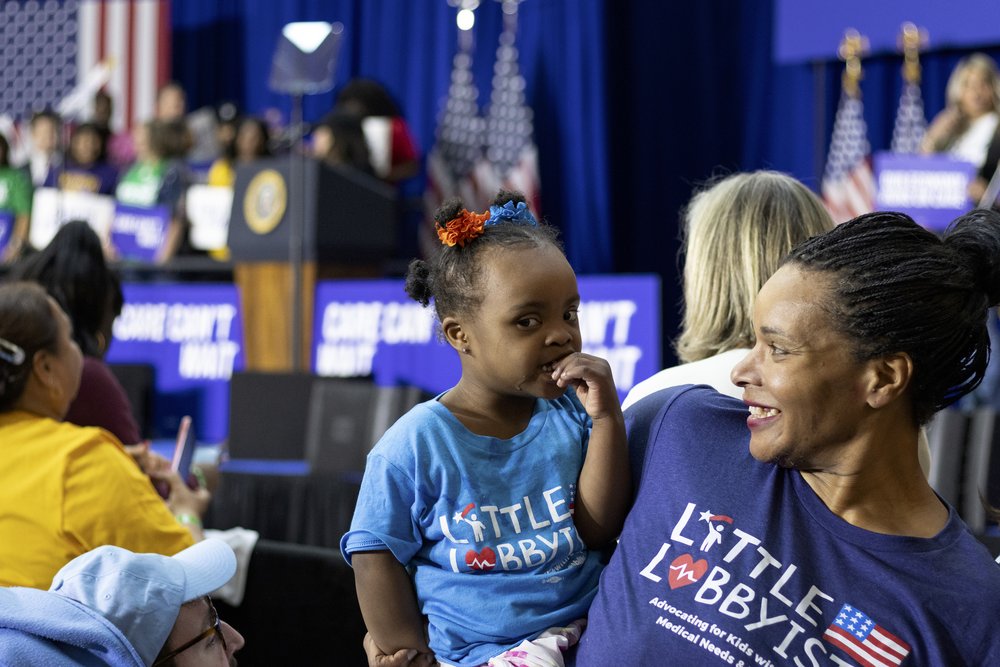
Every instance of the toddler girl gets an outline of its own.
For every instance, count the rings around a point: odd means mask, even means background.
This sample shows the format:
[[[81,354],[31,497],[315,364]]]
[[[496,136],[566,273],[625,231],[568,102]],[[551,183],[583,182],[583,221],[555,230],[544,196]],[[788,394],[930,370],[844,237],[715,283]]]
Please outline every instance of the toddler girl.
[[[433,299],[444,337],[460,356],[463,374],[455,387],[411,410],[386,432],[369,455],[351,530],[342,540],[342,551],[355,568],[359,602],[371,637],[383,654],[407,649],[433,655],[442,665],[563,665],[561,651],[576,642],[598,583],[601,549],[611,544],[621,530],[630,491],[624,423],[609,364],[582,352],[577,313],[580,300],[575,276],[550,227],[537,223],[520,195],[501,192],[486,214],[466,212],[457,199],[447,203],[436,215],[438,235],[445,247],[432,261],[413,260],[407,276],[407,293],[425,306]]]

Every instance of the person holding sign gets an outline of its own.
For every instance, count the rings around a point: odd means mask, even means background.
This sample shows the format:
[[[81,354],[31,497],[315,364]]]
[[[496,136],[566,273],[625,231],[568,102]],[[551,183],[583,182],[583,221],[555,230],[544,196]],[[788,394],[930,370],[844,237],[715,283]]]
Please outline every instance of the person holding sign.
[[[461,358],[462,374],[457,386],[411,410],[389,429],[369,455],[351,530],[342,539],[341,550],[354,567],[360,606],[374,645],[386,655],[411,652],[444,665],[516,665],[529,655],[533,665],[562,665],[562,652],[577,642],[602,569],[601,553],[619,534],[630,490],[623,420],[610,368],[605,360],[581,353],[578,283],[549,226],[537,223],[520,195],[501,192],[488,211],[480,215],[463,209],[459,200],[449,200],[436,215],[438,234],[445,247],[432,261],[413,260],[407,276],[407,293],[425,306],[433,299],[444,337]]]
[[[127,206],[153,210],[155,206],[166,209],[166,220],[162,221],[159,247],[154,258],[157,263],[164,263],[176,254],[185,241],[187,228],[184,210],[184,194],[192,179],[182,159],[189,144],[188,130],[182,121],[166,121],[154,120],[137,127],[135,131],[136,161],[119,180],[115,193],[118,202]]]
[[[32,199],[32,184],[26,171],[12,166],[10,160],[10,146],[6,137],[0,132],[0,261],[9,262],[16,259],[27,242]]]
[[[60,171],[57,182],[51,183],[66,192],[83,192],[101,195],[113,195],[118,177],[117,169],[101,157],[106,153],[105,139],[99,126],[93,123],[83,123],[74,128],[71,135],[65,168]]]
[[[80,348],[73,339],[70,319],[40,285],[26,281],[0,284],[0,508],[0,586],[47,587],[57,571],[73,558],[101,545],[110,544],[137,551],[172,555],[201,539],[200,517],[210,497],[206,490],[191,491],[176,472],[151,470],[152,478],[168,483],[170,491],[166,504],[116,438],[101,428],[82,427],[62,422],[69,405],[78,390],[83,362]]]

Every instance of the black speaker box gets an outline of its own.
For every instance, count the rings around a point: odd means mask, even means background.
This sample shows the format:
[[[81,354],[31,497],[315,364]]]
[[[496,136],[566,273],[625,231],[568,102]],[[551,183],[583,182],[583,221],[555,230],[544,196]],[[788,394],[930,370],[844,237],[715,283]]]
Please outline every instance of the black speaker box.
[[[304,459],[307,422],[313,376],[307,373],[238,372],[233,374],[230,385],[230,419],[228,449],[230,459]]]
[[[359,473],[364,470],[366,456],[374,444],[398,418],[416,404],[429,397],[417,387],[379,387],[371,383],[329,378],[316,378],[313,388],[309,413],[310,417],[306,443],[306,456],[312,472],[343,474]]]

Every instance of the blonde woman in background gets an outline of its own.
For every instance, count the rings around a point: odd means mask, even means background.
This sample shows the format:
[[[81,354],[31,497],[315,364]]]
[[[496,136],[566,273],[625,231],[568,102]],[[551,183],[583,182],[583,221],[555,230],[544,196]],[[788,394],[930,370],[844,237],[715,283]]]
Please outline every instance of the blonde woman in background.
[[[667,387],[683,384],[708,384],[721,393],[740,398],[743,392],[730,381],[730,372],[754,344],[752,316],[756,294],[778,266],[780,260],[798,243],[832,228],[834,223],[816,195],[794,178],[773,170],[729,175],[693,196],[685,214],[684,247],[685,260],[683,285],[684,307],[682,331],[674,346],[682,365],[663,370],[633,387],[623,403],[623,410],[646,396]]]
[[[995,61],[983,53],[974,53],[959,61],[949,79],[946,91],[946,107],[934,118],[925,135],[920,150],[923,154],[945,153],[955,158],[967,161],[981,167],[985,161],[988,147],[1000,121],[1000,72]]]

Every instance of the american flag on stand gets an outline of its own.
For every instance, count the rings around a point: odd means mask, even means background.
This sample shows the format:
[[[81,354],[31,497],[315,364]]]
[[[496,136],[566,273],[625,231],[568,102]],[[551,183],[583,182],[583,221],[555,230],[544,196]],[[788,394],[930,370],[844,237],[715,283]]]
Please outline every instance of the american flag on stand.
[[[492,190],[496,191],[500,187],[521,192],[537,217],[540,209],[540,182],[538,168],[537,150],[533,138],[533,111],[525,102],[525,80],[519,73],[518,52],[515,44],[518,0],[504,0],[504,28],[500,36],[496,56],[490,103],[486,113],[486,157],[498,182]]]
[[[33,112],[48,108],[59,109],[70,119],[88,116],[93,95],[104,84],[114,100],[113,130],[121,131],[152,116],[157,88],[170,78],[170,2],[166,0],[6,0],[0,4],[0,113],[25,122]]]
[[[440,246],[433,228],[433,213],[447,198],[459,196],[470,210],[484,211],[500,188],[516,190],[524,194],[531,209],[538,216],[540,193],[536,147],[533,140],[533,112],[525,102],[525,82],[519,71],[517,50],[515,46],[517,0],[504,0],[504,26],[497,51],[490,102],[485,118],[479,113],[478,94],[471,71],[471,35],[468,30],[460,33],[460,48],[454,59],[448,96],[438,123],[435,143],[428,156],[428,182],[424,200],[429,222],[422,230],[420,241],[422,252],[427,256]]]
[[[483,209],[491,196],[487,191],[481,191],[474,175],[476,167],[482,160],[483,133],[484,123],[478,112],[478,92],[472,76],[471,38],[460,39],[460,49],[454,58],[448,95],[439,118],[435,143],[428,155],[427,168],[427,183],[424,200],[428,223],[422,227],[419,242],[424,255],[429,256],[441,246],[434,231],[433,215],[444,201],[452,197],[460,197],[467,207]]]
[[[863,116],[863,107],[860,98],[843,92],[835,119],[833,133],[821,189],[824,202],[835,222],[840,223],[873,210],[875,198],[875,182],[868,160],[869,148],[866,125]]]
[[[861,665],[868,667],[892,667],[901,664],[912,648],[904,641],[876,623],[864,613],[846,603],[824,633],[823,639],[829,643],[842,649]]]
[[[920,145],[926,130],[926,121],[920,89],[918,83],[906,82],[902,91],[897,112],[893,131],[891,147],[892,152],[897,153],[911,154],[919,152]]]

